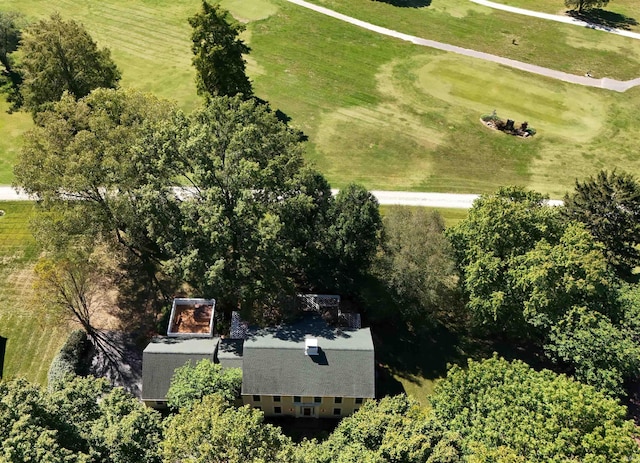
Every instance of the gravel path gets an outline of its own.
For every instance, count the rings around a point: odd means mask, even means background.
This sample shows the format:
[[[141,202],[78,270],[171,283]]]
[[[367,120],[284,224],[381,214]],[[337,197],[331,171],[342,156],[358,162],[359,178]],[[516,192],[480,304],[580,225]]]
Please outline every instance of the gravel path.
[[[474,200],[478,198],[479,194],[463,194],[420,192],[388,191],[375,190],[371,192],[377,199],[381,205],[398,205],[461,209],[467,209],[471,207]],[[24,194],[18,194],[13,188],[6,186],[0,186],[0,201],[25,201],[33,199]],[[549,205],[561,205],[563,201],[557,200],[550,200]],[[339,190],[333,188],[332,192],[335,196]]]
[[[640,85],[640,78],[627,81],[622,81],[606,78],[596,79],[585,76],[580,76],[522,62],[482,52],[417,37],[372,24],[302,0],[288,0],[289,2],[366,29],[375,32],[410,42],[418,45],[489,61],[513,68],[567,82],[586,86],[606,89],[621,92]]]

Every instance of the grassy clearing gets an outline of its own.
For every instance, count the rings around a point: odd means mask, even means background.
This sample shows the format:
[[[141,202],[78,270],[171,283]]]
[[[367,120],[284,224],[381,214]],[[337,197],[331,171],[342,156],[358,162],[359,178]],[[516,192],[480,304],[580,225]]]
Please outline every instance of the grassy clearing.
[[[68,331],[66,326],[50,314],[45,313],[34,303],[32,295],[33,265],[38,255],[38,250],[29,229],[29,220],[35,210],[33,204],[25,202],[0,202],[0,207],[5,213],[0,219],[0,335],[8,338],[3,373],[4,378],[20,376],[41,384],[45,384],[49,364],[66,338]]]
[[[611,2],[604,8],[600,14],[604,19],[609,19],[612,25],[633,31],[640,31],[640,4],[632,0],[617,0]],[[542,0],[533,2],[530,0],[501,0],[495,2],[527,9],[554,14],[563,15],[568,11],[563,1],[553,0]]]
[[[238,18],[249,23],[245,37],[253,48],[247,64],[258,94],[292,117],[292,123],[310,136],[307,156],[337,188],[356,180],[369,188],[423,191],[489,192],[504,184],[520,184],[560,197],[577,178],[589,175],[600,167],[615,167],[638,173],[637,111],[638,89],[620,94],[566,84],[476,60],[426,49],[366,31],[280,0],[225,0],[224,4]],[[551,25],[493,11],[464,0],[436,3],[426,8],[397,8],[378,0],[324,1],[328,6],[385,26],[398,28],[405,32],[578,73],[608,71],[620,76],[635,75],[640,67],[640,42],[563,25]],[[34,0],[0,0],[0,10],[20,9],[33,19],[57,10],[84,23],[101,45],[109,46],[123,73],[123,86],[134,87],[176,100],[187,111],[198,103],[190,61],[188,16],[198,10],[198,1],[141,1],[107,0],[98,4],[63,0],[43,4]],[[0,182],[8,183],[20,133],[30,124],[26,115],[0,116],[3,133],[0,144]],[[539,131],[532,140],[521,140],[490,131],[479,123],[479,116],[496,108],[501,117],[528,122]],[[520,46],[510,42],[517,31]]]
[[[511,58],[581,75],[590,70],[597,76],[605,76],[621,79],[637,78],[640,63],[640,41],[586,28],[510,13],[481,6],[466,0],[433,1],[430,6],[421,8],[398,8],[383,1],[361,0],[315,0],[314,2],[372,23],[418,36]],[[513,39],[517,39],[518,46],[513,44]],[[602,47],[604,41],[607,45]]]

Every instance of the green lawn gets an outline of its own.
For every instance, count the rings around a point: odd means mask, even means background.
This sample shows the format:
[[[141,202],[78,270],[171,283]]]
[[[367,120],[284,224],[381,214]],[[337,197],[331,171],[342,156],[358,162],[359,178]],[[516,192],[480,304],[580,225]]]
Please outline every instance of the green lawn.
[[[32,381],[45,384],[50,362],[65,340],[68,332],[66,325],[50,314],[44,313],[33,297],[32,285],[33,281],[33,265],[39,254],[29,228],[29,220],[34,210],[33,204],[26,202],[0,202],[0,208],[5,214],[0,217],[0,335],[8,339],[4,363],[3,378],[22,376]]]
[[[610,21],[610,25],[637,32],[640,31],[640,5],[637,1],[631,0],[616,0],[609,2],[603,9],[595,9],[596,16]],[[565,6],[563,1],[553,0],[539,0],[535,1],[527,0],[495,0],[496,2],[531,10],[561,15],[565,15],[568,10]]]
[[[247,64],[258,94],[292,117],[292,123],[310,136],[306,157],[326,175],[335,188],[356,180],[369,188],[423,191],[489,192],[504,184],[524,185],[558,197],[573,185],[575,178],[590,175],[600,168],[620,168],[639,174],[637,130],[639,116],[636,110],[640,89],[621,94],[566,84],[476,60],[419,47],[357,28],[281,0],[224,0],[236,17],[249,23],[245,37],[253,48]],[[428,8],[398,8],[377,0],[315,0],[363,19],[410,33],[568,71],[625,78],[640,76],[640,42],[573,26],[543,22],[485,8],[465,0],[435,1]],[[123,73],[122,86],[134,87],[176,100],[186,111],[198,104],[190,61],[188,16],[198,10],[198,0],[168,0],[81,2],[62,0],[44,3],[33,0],[0,0],[0,10],[21,9],[32,19],[57,10],[84,23],[101,45],[109,46]],[[25,114],[0,115],[0,183],[9,182],[20,134],[31,124]],[[480,116],[495,109],[501,117],[527,122],[539,131],[533,139],[521,140],[490,131],[479,123]],[[518,47],[511,43],[514,34],[520,39]]]

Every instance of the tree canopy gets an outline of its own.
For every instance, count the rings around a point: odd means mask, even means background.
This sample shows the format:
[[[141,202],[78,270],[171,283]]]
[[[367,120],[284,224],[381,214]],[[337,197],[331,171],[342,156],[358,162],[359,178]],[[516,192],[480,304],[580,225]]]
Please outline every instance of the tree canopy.
[[[291,461],[289,456],[292,451],[291,441],[283,435],[278,427],[263,423],[263,412],[246,406],[238,408],[231,407],[222,397],[214,394],[203,398],[202,402],[196,403],[190,410],[184,409],[176,415],[168,419],[165,430],[165,438],[162,444],[162,453],[164,460],[169,462],[184,461],[195,463],[210,463],[281,462]]]
[[[457,433],[463,441],[464,452],[468,454],[500,450],[515,457],[502,461],[553,462],[582,461],[602,462],[619,461],[637,461],[640,456],[640,449],[634,439],[637,429],[634,424],[626,419],[626,410],[618,402],[593,388],[547,370],[537,372],[519,360],[511,362],[495,357],[481,362],[469,361],[468,368],[454,366],[436,388],[430,400],[434,414],[447,430]]]
[[[189,362],[175,371],[167,394],[167,398],[169,407],[175,409],[191,408],[197,402],[207,395],[216,394],[231,404],[239,396],[242,383],[242,370],[238,368],[225,368],[206,359],[204,359],[193,365]]]
[[[633,309],[621,302],[621,283],[608,265],[603,246],[580,223],[561,221],[558,210],[543,205],[541,195],[519,190],[500,190],[496,195],[483,197],[475,203],[468,217],[449,231],[466,293],[467,307],[475,324],[492,333],[504,332],[517,342],[526,340],[545,350],[546,354],[581,380],[611,393],[620,393],[623,381],[637,376],[640,351],[624,339],[636,330],[627,326],[627,311]],[[581,344],[588,341],[589,353]]]
[[[160,463],[159,446],[162,439],[162,429],[160,415],[120,389],[112,389],[102,379],[76,377],[55,384],[54,388],[45,391],[20,379],[0,383],[0,458],[3,462],[22,463],[28,461],[61,463],[95,461],[107,463],[129,463],[133,461],[144,463]]]
[[[337,282],[351,281],[368,266],[377,247],[381,226],[375,198],[361,187],[349,186],[335,200],[324,177],[304,164],[299,134],[282,122],[266,105],[238,97],[211,97],[204,107],[187,116],[167,103],[137,92],[100,89],[77,101],[69,95],[36,117],[37,126],[25,136],[25,143],[15,169],[15,185],[40,198],[48,214],[42,218],[37,237],[54,247],[77,246],[79,242],[91,244],[105,240],[136,256],[154,278],[159,269],[179,282],[187,282],[198,294],[215,296],[222,311],[242,309],[260,319],[301,288],[335,289]],[[180,182],[186,186],[183,190],[173,188]]]
[[[445,228],[443,217],[436,211],[427,211],[423,208],[415,209],[401,208],[391,208],[384,216],[383,251],[379,256],[376,268],[381,280],[387,284],[393,292],[404,317],[415,324],[434,318],[439,311],[449,310],[456,305],[460,295],[458,289],[458,278],[455,271],[455,263],[450,245],[444,234]]]
[[[83,26],[74,20],[65,21],[57,12],[48,19],[44,19],[32,24],[24,30],[20,47],[22,58],[19,66],[24,78],[21,89],[25,107],[33,113],[40,112],[48,103],[57,102],[66,91],[77,99],[84,97],[97,88],[116,88],[120,79],[120,73],[110,56],[110,52],[107,48],[100,49]]]
[[[562,227],[557,210],[544,206],[545,197],[538,193],[515,187],[502,188],[492,195],[484,195],[475,201],[466,219],[447,231],[462,278],[462,284],[468,299],[467,306],[476,325],[485,327],[492,331],[518,331],[523,328],[522,297],[513,291],[509,272],[516,264],[516,260],[535,247],[538,242],[544,238],[548,243],[556,244],[562,232]]]
[[[628,173],[602,171],[584,181],[576,181],[575,191],[565,196],[561,213],[566,220],[582,222],[595,238],[604,244],[607,260],[620,278],[633,282],[638,280],[633,270],[640,265],[640,252],[637,248],[640,244],[640,184],[635,177]]]
[[[193,29],[192,36],[193,65],[196,69],[197,77],[196,81],[198,93],[211,96],[234,96],[242,93],[246,99],[252,95],[252,88],[251,83],[245,72],[246,63],[243,56],[249,53],[250,49],[239,37],[240,33],[244,30],[244,26],[238,23],[230,14],[217,3],[213,5],[203,0],[201,11],[189,19],[189,23]]]
[[[11,110],[16,109],[22,104],[22,100],[20,92],[20,86],[22,82],[22,75],[20,71],[16,66],[15,59],[13,54],[18,49],[20,41],[22,37],[22,29],[25,21],[21,14],[14,12],[8,12],[0,11],[0,64],[2,67],[0,70],[0,92],[7,94],[7,99],[12,105]]]
[[[566,7],[576,10],[580,13],[596,8],[600,8],[609,4],[609,0],[565,0],[564,3]]]

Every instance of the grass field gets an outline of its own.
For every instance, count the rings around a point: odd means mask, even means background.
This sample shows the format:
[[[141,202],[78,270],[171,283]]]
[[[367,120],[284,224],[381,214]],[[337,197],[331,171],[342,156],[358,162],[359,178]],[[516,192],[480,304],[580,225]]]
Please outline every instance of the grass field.
[[[33,212],[34,207],[32,203],[20,202],[0,202],[0,208],[6,213],[0,217],[0,336],[7,338],[7,344],[4,362],[3,377],[8,378],[20,376],[41,384],[46,384],[46,377],[50,362],[65,340],[68,332],[65,324],[50,314],[44,313],[33,298],[32,284],[34,279],[32,269],[38,253],[34,240],[29,229],[29,220]]]
[[[566,84],[488,63],[418,47],[351,26],[280,0],[230,0],[222,2],[240,19],[249,23],[246,37],[252,48],[247,65],[258,94],[292,117],[292,123],[309,134],[308,157],[337,188],[355,180],[370,188],[424,191],[489,192],[506,183],[523,185],[560,197],[578,177],[587,176],[604,167],[625,169],[639,174],[636,128],[640,117],[636,110],[640,89],[621,94]],[[484,8],[464,0],[454,0],[421,8],[401,8],[371,0],[327,0],[322,3],[371,22],[419,35],[572,72],[628,78],[640,75],[640,42],[561,24],[550,24]],[[0,0],[0,10],[19,9],[33,19],[57,10],[84,23],[101,45],[109,46],[123,73],[122,86],[134,87],[173,99],[186,111],[198,104],[190,61],[188,16],[198,9],[198,1],[140,1],[108,0],[96,3],[61,0],[44,4],[33,0]],[[0,183],[8,183],[12,177],[10,169],[22,132],[31,124],[25,114],[1,115],[0,120]],[[501,117],[529,122],[539,133],[531,140],[516,139],[490,131],[479,123],[479,116],[496,109]],[[519,46],[511,44],[513,34],[518,35]]]
[[[629,0],[616,0],[608,3],[604,9],[596,9],[596,16],[608,21],[611,26],[638,32],[640,31],[640,5],[637,1]],[[566,8],[563,1],[553,0],[541,0],[537,1],[525,0],[500,0],[495,3],[501,3],[512,6],[548,13],[563,15],[569,10]]]

